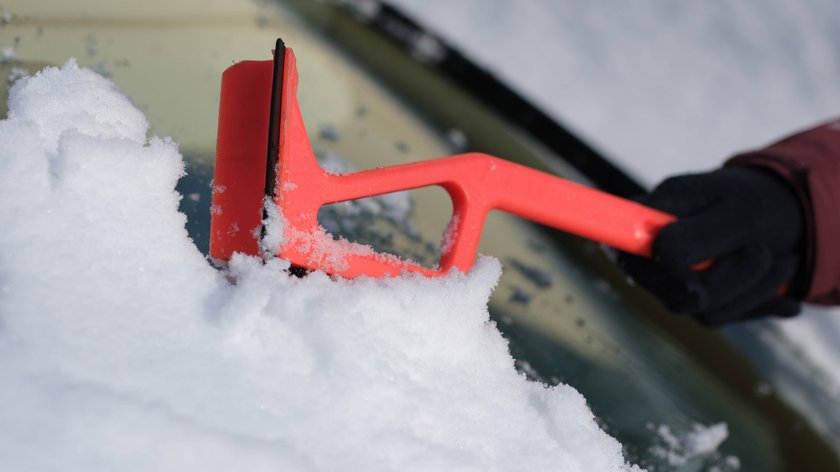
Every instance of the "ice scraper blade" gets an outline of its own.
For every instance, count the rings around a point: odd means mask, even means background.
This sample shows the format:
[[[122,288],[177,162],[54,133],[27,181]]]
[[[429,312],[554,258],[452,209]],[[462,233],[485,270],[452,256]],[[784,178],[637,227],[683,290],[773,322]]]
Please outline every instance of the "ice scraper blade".
[[[349,278],[361,276],[383,277],[415,272],[430,276],[443,275],[454,269],[467,272],[474,261],[486,215],[492,210],[501,210],[638,255],[649,255],[653,238],[662,227],[675,220],[673,216],[603,192],[487,154],[469,153],[341,175],[326,173],[317,162],[306,133],[296,96],[298,77],[294,52],[278,39],[272,61],[242,61],[228,68],[222,76],[216,160],[211,217],[211,257],[227,261],[236,251],[254,255],[266,252],[266,242],[271,242],[270,252],[294,265]],[[369,247],[333,239],[317,222],[317,212],[323,205],[427,186],[439,186],[446,190],[453,202],[453,214],[443,237],[439,266],[430,269],[392,255],[377,253]],[[264,200],[275,203],[282,216],[272,231],[283,233],[278,240],[266,239]]]

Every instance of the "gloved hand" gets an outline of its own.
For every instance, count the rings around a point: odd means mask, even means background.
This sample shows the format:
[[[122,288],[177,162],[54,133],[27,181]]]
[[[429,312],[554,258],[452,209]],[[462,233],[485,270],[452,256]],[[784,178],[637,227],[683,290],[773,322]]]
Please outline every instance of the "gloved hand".
[[[711,326],[769,316],[794,316],[801,308],[788,287],[785,295],[780,295],[779,290],[791,282],[798,270],[805,222],[804,212],[797,196],[787,183],[770,171],[755,167],[727,167],[708,173],[673,177],[665,180],[650,194],[640,201],[644,204],[675,215],[680,219],[661,230],[654,242],[650,259],[620,253],[619,263],[639,284],[657,296],[673,311],[690,313],[701,323]],[[712,261],[712,265],[702,270],[693,270],[692,266],[705,261]]]

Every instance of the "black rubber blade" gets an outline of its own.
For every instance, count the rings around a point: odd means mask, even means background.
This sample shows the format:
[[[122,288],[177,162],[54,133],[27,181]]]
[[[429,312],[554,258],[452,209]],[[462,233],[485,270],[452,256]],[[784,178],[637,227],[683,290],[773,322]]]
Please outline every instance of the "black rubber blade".
[[[273,74],[269,120],[269,131],[267,151],[266,167],[265,194],[272,199],[275,195],[276,177],[276,173],[279,155],[279,140],[281,113],[284,68],[286,47],[282,39],[278,38],[275,46],[273,60]]]

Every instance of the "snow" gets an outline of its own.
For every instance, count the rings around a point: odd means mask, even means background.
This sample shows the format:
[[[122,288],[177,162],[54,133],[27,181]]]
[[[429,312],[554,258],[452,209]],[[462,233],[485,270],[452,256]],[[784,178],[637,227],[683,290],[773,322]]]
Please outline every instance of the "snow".
[[[689,454],[696,455],[708,454],[717,450],[718,446],[728,437],[728,429],[726,423],[719,423],[709,427],[705,427],[701,425],[695,425],[694,430],[687,434],[684,439],[684,443]]]
[[[11,46],[0,47],[0,62],[10,62],[15,59],[16,59],[17,55],[15,48]]]
[[[275,256],[284,240],[285,223],[283,219],[281,208],[276,205],[270,198],[266,197],[263,204],[265,217],[263,220],[264,235],[256,234],[252,235],[258,239],[262,236],[260,240],[260,248],[266,257]]]
[[[235,256],[223,272],[212,267],[188,237],[174,187],[185,166],[173,140],[147,137],[148,124],[142,113],[107,79],[72,62],[20,80],[11,88],[9,118],[0,122],[0,334],[0,457],[8,470],[515,470],[614,471],[639,469],[624,462],[621,445],[599,428],[583,397],[569,386],[546,387],[517,373],[505,341],[487,315],[487,300],[501,272],[498,261],[481,258],[472,272],[435,279],[418,278],[335,280],[317,272],[301,279],[288,274],[286,261]]]
[[[678,435],[671,431],[669,425],[660,425],[654,428],[656,433],[662,444],[652,447],[651,452],[653,456],[662,459],[669,465],[675,467],[681,467],[696,459],[706,459],[711,458],[715,463],[719,471],[722,464],[730,470],[739,470],[740,462],[736,456],[727,456],[723,458],[714,457],[717,453],[718,447],[725,441],[729,434],[726,423],[720,423],[709,426],[695,423],[691,430]]]

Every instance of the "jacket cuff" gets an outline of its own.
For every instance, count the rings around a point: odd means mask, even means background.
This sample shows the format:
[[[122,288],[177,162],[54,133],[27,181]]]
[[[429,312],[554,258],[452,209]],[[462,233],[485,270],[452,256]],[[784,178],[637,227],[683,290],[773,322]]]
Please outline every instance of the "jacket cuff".
[[[840,213],[840,121],[833,121],[786,138],[763,149],[738,155],[727,161],[724,166],[752,166],[764,168],[775,173],[791,186],[798,197],[804,211],[806,225],[803,243],[801,268],[791,285],[791,295],[809,302],[825,304],[840,304]]]

